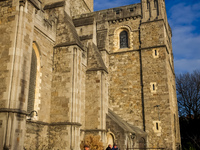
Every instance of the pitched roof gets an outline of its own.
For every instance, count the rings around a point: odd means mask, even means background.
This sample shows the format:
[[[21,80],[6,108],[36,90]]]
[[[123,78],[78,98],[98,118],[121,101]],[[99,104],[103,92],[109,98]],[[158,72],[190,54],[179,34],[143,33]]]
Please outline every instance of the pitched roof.
[[[142,135],[146,135],[148,134],[139,128],[126,122],[115,113],[111,110],[109,109],[108,108],[108,112],[107,116],[111,119],[117,124],[125,131],[123,132],[128,132],[137,134]]]
[[[57,29],[56,46],[54,47],[60,47],[73,45],[77,45],[81,48],[83,49],[83,46],[76,31],[76,30],[71,18],[70,17],[66,12],[63,12],[63,14],[59,15]]]
[[[88,60],[87,71],[92,71],[103,70],[107,72],[108,72],[107,69],[107,67],[105,65],[100,52],[99,51],[97,47],[94,43],[90,43],[92,44],[89,44],[88,49]]]

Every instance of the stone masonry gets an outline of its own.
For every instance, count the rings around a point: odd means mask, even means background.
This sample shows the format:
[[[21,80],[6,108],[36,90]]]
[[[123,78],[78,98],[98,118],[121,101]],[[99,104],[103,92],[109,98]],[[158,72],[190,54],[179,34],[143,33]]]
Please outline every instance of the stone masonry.
[[[141,3],[93,12],[93,0],[0,0],[0,107],[0,150],[79,150],[81,142],[87,134],[99,135],[104,145],[116,143],[121,150],[129,148],[164,148],[168,150],[175,150],[181,147],[176,90],[173,56],[171,41],[172,32],[167,20],[164,0],[141,0]],[[121,46],[124,41],[126,46]],[[31,71],[31,66],[35,69]],[[32,52],[34,57],[32,60]]]

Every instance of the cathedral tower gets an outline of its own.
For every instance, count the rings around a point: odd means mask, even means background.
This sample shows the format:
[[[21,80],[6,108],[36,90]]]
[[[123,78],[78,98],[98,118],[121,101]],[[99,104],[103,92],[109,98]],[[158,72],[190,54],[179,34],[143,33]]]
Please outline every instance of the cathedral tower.
[[[172,32],[167,20],[166,10],[165,5],[165,1],[161,0],[141,0],[142,10],[142,18],[140,26],[140,38],[141,66],[141,77],[142,85],[144,116],[145,130],[148,134],[148,142],[150,147],[167,147],[171,149],[177,149],[180,145],[180,135],[179,131],[178,110],[176,94],[176,89],[174,67],[172,47],[171,39],[172,35]]]

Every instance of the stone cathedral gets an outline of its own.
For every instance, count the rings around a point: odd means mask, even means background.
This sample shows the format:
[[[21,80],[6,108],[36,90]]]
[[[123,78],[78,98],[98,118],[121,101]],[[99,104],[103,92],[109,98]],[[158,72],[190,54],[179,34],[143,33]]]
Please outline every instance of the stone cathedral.
[[[180,137],[176,90],[173,56],[171,40],[172,34],[167,18],[164,0],[141,0],[141,3],[93,12],[93,0],[0,0],[0,150],[80,150],[80,144],[87,134],[99,135],[105,147],[109,144],[116,143],[121,150],[126,150],[136,148],[142,149],[147,148],[175,150],[181,147]]]

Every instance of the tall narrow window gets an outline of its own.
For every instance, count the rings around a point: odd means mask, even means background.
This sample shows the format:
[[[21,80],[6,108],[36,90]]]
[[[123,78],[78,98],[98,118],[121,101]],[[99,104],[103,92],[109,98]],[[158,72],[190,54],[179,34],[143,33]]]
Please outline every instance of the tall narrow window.
[[[147,8],[149,11],[149,17],[151,17],[151,6],[149,0],[147,0]]]
[[[128,46],[128,33],[126,31],[122,31],[120,34],[120,48],[127,48]]]
[[[147,0],[147,9],[151,8],[150,7],[150,5],[149,0]]]
[[[157,56],[157,50],[155,50],[155,56]]]
[[[155,91],[155,84],[151,85],[153,86],[153,91]]]
[[[154,0],[154,6],[157,10],[157,17],[159,14],[158,1],[159,0]]]
[[[159,127],[157,122],[156,125],[156,129],[159,130]]]
[[[29,92],[28,99],[27,112],[29,113],[34,110],[35,94],[36,84],[37,68],[37,57],[35,52],[33,48],[32,52],[31,67],[29,85]]]

